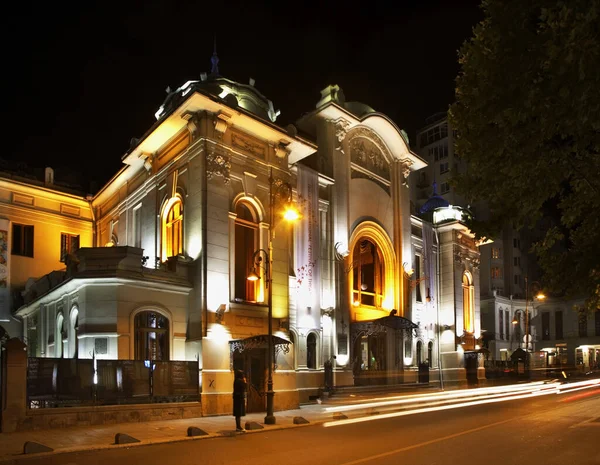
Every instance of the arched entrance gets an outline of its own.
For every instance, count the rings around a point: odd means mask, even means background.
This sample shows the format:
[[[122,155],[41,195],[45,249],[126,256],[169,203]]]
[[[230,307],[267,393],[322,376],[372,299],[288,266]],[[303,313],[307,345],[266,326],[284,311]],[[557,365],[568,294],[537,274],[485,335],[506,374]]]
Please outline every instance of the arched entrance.
[[[246,374],[247,384],[247,413],[266,412],[267,363],[268,335],[258,335],[244,339],[230,340],[230,363],[232,371],[241,370]],[[273,358],[274,364],[274,371],[277,367],[277,356],[280,352],[288,353],[290,349],[290,342],[282,338],[276,336],[272,336],[274,354]]]
[[[403,353],[404,341],[410,339],[412,332],[418,326],[405,318],[392,315],[368,322],[352,323],[351,328],[354,385],[374,385],[397,384],[403,382]]]

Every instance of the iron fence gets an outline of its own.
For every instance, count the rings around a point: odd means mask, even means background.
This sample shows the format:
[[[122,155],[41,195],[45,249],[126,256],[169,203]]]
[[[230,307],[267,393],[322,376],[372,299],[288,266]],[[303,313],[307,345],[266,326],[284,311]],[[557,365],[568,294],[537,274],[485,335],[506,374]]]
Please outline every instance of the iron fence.
[[[29,408],[69,407],[73,406],[130,404],[166,402],[193,402],[200,400],[199,383],[198,362],[178,361],[159,362],[155,361],[122,360],[101,360],[46,358],[29,358],[27,373],[27,400]]]

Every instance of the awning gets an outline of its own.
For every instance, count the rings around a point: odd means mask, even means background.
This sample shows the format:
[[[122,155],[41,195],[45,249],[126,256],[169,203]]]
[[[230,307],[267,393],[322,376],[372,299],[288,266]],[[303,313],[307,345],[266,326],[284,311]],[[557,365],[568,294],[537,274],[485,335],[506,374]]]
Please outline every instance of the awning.
[[[252,349],[268,349],[268,335],[257,335],[242,339],[229,340],[231,352],[241,352]],[[273,335],[272,338],[273,347],[277,348],[275,352],[282,351],[286,354],[289,350],[289,346],[291,342],[285,339]]]
[[[386,316],[373,321],[373,323],[382,325],[390,328],[397,329],[417,329],[418,325],[407,319],[403,317],[392,315]]]

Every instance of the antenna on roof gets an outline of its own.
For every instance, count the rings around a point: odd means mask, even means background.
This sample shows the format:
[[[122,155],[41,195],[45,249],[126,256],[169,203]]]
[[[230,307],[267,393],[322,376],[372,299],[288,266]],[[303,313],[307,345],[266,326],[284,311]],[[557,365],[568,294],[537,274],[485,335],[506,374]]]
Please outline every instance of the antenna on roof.
[[[211,70],[211,74],[214,75],[219,75],[219,71],[218,67],[219,59],[217,53],[217,48],[216,35],[215,33],[214,40],[214,49],[213,54],[211,58],[212,67]]]

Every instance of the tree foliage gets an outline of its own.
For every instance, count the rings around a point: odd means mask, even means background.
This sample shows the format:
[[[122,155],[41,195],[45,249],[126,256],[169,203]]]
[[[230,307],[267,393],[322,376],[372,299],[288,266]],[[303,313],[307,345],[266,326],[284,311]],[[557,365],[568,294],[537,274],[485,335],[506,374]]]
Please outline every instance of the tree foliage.
[[[454,176],[453,185],[470,200],[486,200],[492,213],[490,221],[479,222],[475,219],[470,225],[477,235],[491,237],[505,224],[512,222],[517,228],[545,225],[542,238],[532,247],[544,272],[544,281],[552,290],[571,296],[586,296],[589,308],[599,308],[600,298],[600,0],[483,0],[484,20],[474,28],[472,38],[463,44],[459,53],[460,71],[456,81],[456,101],[450,109],[450,121],[457,134],[456,151],[465,162],[468,172]],[[556,214],[545,217],[550,210]]]

